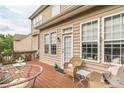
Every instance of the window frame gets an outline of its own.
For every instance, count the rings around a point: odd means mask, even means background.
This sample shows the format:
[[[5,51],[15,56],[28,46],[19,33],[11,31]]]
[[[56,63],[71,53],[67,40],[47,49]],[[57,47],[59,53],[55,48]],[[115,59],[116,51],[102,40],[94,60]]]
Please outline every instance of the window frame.
[[[86,60],[84,61],[89,62],[100,63],[100,18],[95,18],[97,19],[93,19],[85,21],[80,23],[80,55],[81,59]],[[97,44],[97,48],[98,54],[97,52],[98,58],[97,60],[83,59],[82,56],[82,25],[86,24],[90,22],[92,22],[93,21],[97,21],[98,27],[97,25],[98,30],[98,34],[97,39],[98,37]]]
[[[44,41],[43,48],[43,53],[46,55],[56,56],[57,54],[57,31],[53,31],[51,32],[47,32],[43,34],[43,43]],[[56,33],[56,54],[51,54],[51,33]],[[45,53],[45,35],[48,34],[49,36],[49,53]]]
[[[111,64],[111,65],[122,65],[121,62],[118,64],[117,63],[112,63],[112,62],[105,62],[104,58],[105,58],[104,55],[105,55],[104,47],[105,48],[105,35],[104,32],[105,30],[104,27],[105,27],[105,20],[106,18],[111,17],[112,18],[113,16],[120,15],[124,14],[124,11],[118,12],[117,13],[112,13],[113,14],[107,15],[102,17],[102,62],[103,64]],[[108,41],[112,42],[112,41],[118,41],[119,40],[120,43],[122,39],[121,39],[121,34],[120,34],[120,39],[111,39],[111,40],[108,40]],[[121,30],[122,25],[120,26],[120,30]],[[120,56],[121,56],[121,50],[120,50]],[[122,22],[122,20],[119,21]],[[120,46],[120,49],[121,49],[121,46]],[[122,19],[122,16],[121,16]],[[113,20],[112,20],[113,21]],[[112,23],[113,24],[113,23]],[[120,31],[121,32],[121,31]],[[112,33],[111,34],[112,34]],[[107,41],[107,40],[106,41]],[[121,44],[120,44],[121,45]]]
[[[50,34],[48,33],[45,33],[44,36],[43,40],[44,44],[43,46],[44,46],[43,50],[44,50],[43,53],[44,51],[44,54],[49,54],[50,52]],[[48,53],[45,53],[45,39],[45,35],[47,35],[48,34],[49,38],[48,43],[49,41],[49,49]]]
[[[57,53],[57,32],[55,31],[51,32],[50,33],[50,54],[52,55],[56,55]],[[56,34],[56,54],[52,54],[51,51],[51,42],[52,38],[51,40],[51,34],[54,33]]]
[[[43,22],[43,16],[41,15],[36,16],[33,20],[33,26],[34,28],[42,24]]]

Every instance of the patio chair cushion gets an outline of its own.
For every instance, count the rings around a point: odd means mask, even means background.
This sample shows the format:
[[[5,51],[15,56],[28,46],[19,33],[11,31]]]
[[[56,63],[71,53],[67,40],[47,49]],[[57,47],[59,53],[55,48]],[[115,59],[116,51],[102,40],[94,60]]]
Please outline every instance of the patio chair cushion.
[[[115,87],[124,87],[124,73],[123,75],[124,67],[122,66],[113,67],[115,66],[111,67],[111,68],[110,72],[108,72],[104,74],[104,77],[107,82],[111,84]],[[114,71],[115,71],[115,72],[114,73]]]
[[[66,68],[64,71],[65,73],[70,75],[73,76],[73,72],[74,68],[73,67],[71,68]]]
[[[73,66],[73,64],[69,63],[68,66],[68,68],[72,68]]]
[[[123,71],[124,73],[124,67],[122,66],[120,66],[118,70],[117,76],[121,79],[124,80],[124,76]]]
[[[119,66],[111,66],[108,68],[108,72],[111,72],[112,75],[116,76],[118,72],[119,68]]]

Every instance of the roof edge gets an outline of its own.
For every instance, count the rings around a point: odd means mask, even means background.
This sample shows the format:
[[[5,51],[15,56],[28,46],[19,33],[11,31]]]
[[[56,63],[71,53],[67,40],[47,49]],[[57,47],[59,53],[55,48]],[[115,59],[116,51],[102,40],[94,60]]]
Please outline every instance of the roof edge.
[[[78,5],[80,6],[74,7],[68,11],[65,12],[51,19],[36,27],[35,29],[40,29],[40,30],[45,28],[56,23],[66,19],[77,14],[78,13],[83,12],[87,10],[97,6],[98,5],[94,5],[88,6],[90,5],[84,5],[82,8],[82,5]],[[78,10],[78,11],[77,12],[77,10]]]
[[[31,16],[30,15],[28,19],[32,19],[45,9],[45,8],[49,6],[50,5],[42,5],[35,11],[34,12]]]

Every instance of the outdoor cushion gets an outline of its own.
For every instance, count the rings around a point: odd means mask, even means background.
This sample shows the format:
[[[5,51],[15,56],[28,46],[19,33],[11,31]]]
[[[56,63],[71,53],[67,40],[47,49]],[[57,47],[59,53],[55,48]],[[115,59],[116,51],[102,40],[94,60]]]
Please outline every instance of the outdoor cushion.
[[[68,68],[64,70],[65,73],[71,75],[73,75],[73,68]]]
[[[103,76],[105,81],[106,82],[111,84],[115,87],[124,87],[124,73],[123,75],[124,67],[122,66],[114,66],[110,67],[111,68],[107,71],[110,71],[106,73],[105,72]]]
[[[119,68],[119,66],[110,66],[108,70],[109,73],[110,71],[112,75],[116,76],[118,72]]]
[[[123,71],[124,73],[124,67],[122,66],[120,66],[118,70],[118,72],[116,76],[117,76],[121,79],[124,80],[124,76]]]
[[[74,67],[73,66],[73,64],[69,63],[68,66],[70,68]]]

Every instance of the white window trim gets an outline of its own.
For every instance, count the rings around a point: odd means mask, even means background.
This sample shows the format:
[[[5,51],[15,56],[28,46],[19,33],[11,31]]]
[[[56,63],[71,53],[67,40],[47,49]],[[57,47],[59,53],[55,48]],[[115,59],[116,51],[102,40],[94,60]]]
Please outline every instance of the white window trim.
[[[49,33],[50,35],[50,55],[53,56],[57,56],[57,31],[53,31]],[[51,33],[56,33],[56,54],[51,54]]]
[[[94,61],[96,60],[83,59],[84,60],[87,62],[89,62],[100,63],[100,18],[95,19],[91,20],[90,20],[83,22],[80,23],[80,56],[82,60],[82,25],[88,23],[88,22],[97,21],[98,23],[98,42],[97,40],[98,46],[97,45],[98,51],[98,60]]]
[[[56,54],[51,54],[51,38],[50,40],[51,33],[55,33],[54,32],[56,33],[56,40],[57,38],[57,31],[50,31],[52,32],[47,32],[43,33],[43,54],[46,55],[53,56],[57,56],[57,39],[56,42]],[[45,53],[45,49],[44,45],[45,45],[44,39],[46,34],[49,34],[49,53]]]
[[[36,16],[33,20],[34,20],[35,20],[35,22],[33,21],[33,26],[34,28],[42,24],[43,22],[43,16],[41,15]],[[40,18],[41,16],[41,20]],[[37,19],[37,22],[36,20]]]
[[[44,33],[43,36],[43,52],[45,55],[49,55],[50,53],[50,33]],[[49,52],[47,53],[45,53],[45,35],[48,34],[49,36]]]
[[[104,36],[105,38],[104,33],[104,27],[105,23],[104,20],[105,18],[114,16],[119,14],[124,13],[124,11],[120,11],[122,12],[113,13],[109,15],[103,16],[102,19],[102,62],[103,64],[114,65],[119,65],[119,66],[123,64],[110,63],[112,62],[108,63],[110,62],[105,62],[104,59],[104,47],[105,49],[104,44]],[[121,19],[121,21],[122,21],[122,20]],[[119,40],[120,40],[120,39],[119,38]]]

